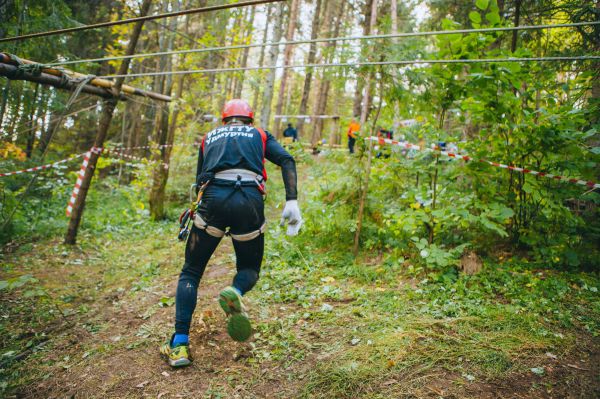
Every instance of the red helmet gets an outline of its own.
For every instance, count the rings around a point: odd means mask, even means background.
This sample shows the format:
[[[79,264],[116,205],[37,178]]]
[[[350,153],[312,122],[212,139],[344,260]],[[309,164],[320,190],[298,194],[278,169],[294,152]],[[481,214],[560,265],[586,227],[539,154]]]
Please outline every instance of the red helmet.
[[[230,117],[243,117],[250,118],[252,121],[254,118],[254,114],[252,109],[248,103],[244,100],[240,99],[234,99],[229,101],[224,105],[222,113],[222,121]]]

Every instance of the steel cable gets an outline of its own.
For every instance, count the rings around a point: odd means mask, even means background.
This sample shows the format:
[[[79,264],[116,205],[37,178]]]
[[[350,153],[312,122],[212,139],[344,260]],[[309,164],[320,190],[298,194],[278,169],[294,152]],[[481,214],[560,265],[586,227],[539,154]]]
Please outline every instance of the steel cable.
[[[531,62],[535,61],[542,62],[573,61],[590,61],[600,60],[600,56],[586,56],[568,56],[546,57],[524,57],[489,59],[425,59],[370,62],[313,64],[289,65],[264,66],[250,67],[242,67],[215,69],[202,69],[140,73],[125,75],[109,75],[101,76],[101,78],[138,77],[151,76],[178,75],[231,72],[279,69],[292,69],[328,67],[354,67],[373,66],[396,65],[431,64],[460,64],[483,63],[506,62]]]
[[[128,59],[152,57],[169,55],[188,54],[251,48],[279,45],[283,46],[288,45],[328,42],[380,39],[443,35],[477,33],[504,32],[511,31],[562,28],[599,25],[600,21],[592,21],[590,22],[585,22],[558,24],[532,25],[528,25],[513,27],[485,28],[419,32],[409,32],[393,34],[386,34],[363,36],[350,36],[331,38],[326,38],[273,42],[243,45],[224,46],[216,47],[208,47],[196,49],[177,50],[160,52],[131,54],[133,55],[64,61],[46,64],[44,65],[49,67],[94,62],[101,62]]]
[[[5,42],[17,41],[27,39],[69,33],[86,30],[133,23],[136,22],[173,17],[197,13],[202,13],[227,9],[286,1],[284,0],[251,0],[235,3],[218,5],[191,9],[174,12],[138,17],[122,20],[105,22],[75,27],[43,32],[34,33],[0,39],[0,43]]]

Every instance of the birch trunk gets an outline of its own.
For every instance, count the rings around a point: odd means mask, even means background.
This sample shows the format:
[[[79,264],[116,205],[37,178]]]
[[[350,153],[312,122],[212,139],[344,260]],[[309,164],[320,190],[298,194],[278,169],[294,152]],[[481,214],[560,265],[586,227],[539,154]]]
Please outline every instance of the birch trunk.
[[[360,76],[357,77],[355,92],[354,97],[353,110],[353,114],[354,118],[358,118],[361,114],[362,95],[363,93],[364,83]],[[370,26],[372,5],[374,0],[367,0],[364,6],[363,34],[363,36],[366,36],[370,34]],[[361,46],[361,58],[364,60],[367,56],[367,48],[365,42]]]
[[[265,22],[265,27],[263,32],[262,43],[266,43],[268,37],[270,18],[271,20],[272,5],[267,5],[267,14]],[[252,108],[256,111],[258,108],[258,102],[260,93],[260,89],[261,85],[255,82],[253,99],[252,102]],[[258,66],[262,67],[264,65],[264,61],[265,51],[266,47],[262,46],[260,52]],[[259,70],[258,73],[259,81],[260,79],[261,73]]]
[[[251,7],[250,17],[248,21],[249,25],[245,35],[244,43],[249,44],[251,40],[254,29],[254,23],[256,7]],[[243,89],[245,77],[245,73],[241,72],[236,80],[236,85],[234,89],[233,98],[241,98],[242,96]],[[241,60],[240,67],[246,67],[248,63],[249,48],[245,48],[242,55]]]
[[[369,116],[372,97],[371,93],[373,76],[373,72],[369,72],[363,90],[362,107],[360,120],[361,126],[364,126]],[[376,23],[377,19],[377,0],[372,0],[372,4],[369,27],[369,34],[375,34]]]
[[[306,73],[299,111],[300,116],[306,114],[307,110],[312,80],[313,70],[309,68]],[[312,22],[311,39],[312,40],[316,39],[319,31],[320,24],[321,0],[316,0],[316,3]],[[316,42],[311,43],[307,61],[307,64],[312,64],[315,62],[316,54]],[[298,138],[300,139],[302,135],[302,131],[304,123],[304,119],[299,119],[297,125]]]
[[[324,70],[323,69],[321,82],[319,88],[315,110],[315,115],[322,115],[326,114],[329,92],[331,85],[331,81],[328,71]],[[342,25],[342,20],[344,15],[346,2],[342,1],[338,8],[338,12],[333,21],[331,11],[327,12],[323,22],[334,28],[329,30],[329,37],[338,37],[340,33],[340,28]],[[313,134],[311,140],[313,147],[321,140],[323,133],[324,119],[319,118],[314,121]],[[323,51],[325,55],[324,63],[333,63],[335,52],[337,46],[337,42],[328,42],[325,46]],[[334,4],[333,0],[331,4]]]
[[[277,69],[270,69],[267,76],[265,90],[262,97],[263,99],[260,116],[260,126],[266,129],[269,123],[276,75]],[[273,42],[277,43],[281,40],[283,27],[283,4],[277,4],[275,10],[275,22],[273,38]],[[269,56],[269,61],[268,65],[275,66],[279,55],[279,45],[277,44],[270,47]]]
[[[300,0],[293,0],[290,8],[288,24],[285,38],[286,42],[293,41],[297,23],[299,6]],[[275,113],[280,115],[282,112],[285,98],[289,75],[289,69],[284,69],[282,75],[279,90]],[[289,44],[285,46],[284,53],[284,58],[283,65],[290,65],[293,53],[294,46]],[[275,120],[274,123],[276,135],[278,138],[281,137],[281,120]]]

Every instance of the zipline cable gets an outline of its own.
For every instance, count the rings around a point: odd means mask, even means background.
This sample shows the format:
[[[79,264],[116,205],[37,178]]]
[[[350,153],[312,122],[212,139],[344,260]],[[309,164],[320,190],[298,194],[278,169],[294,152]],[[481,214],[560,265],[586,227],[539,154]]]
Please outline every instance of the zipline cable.
[[[124,56],[118,56],[66,61],[44,64],[49,67],[92,62],[99,62],[170,55],[186,54],[210,52],[273,46],[278,45],[290,45],[329,42],[380,39],[443,35],[477,33],[502,32],[508,31],[564,28],[599,25],[600,21],[585,22],[558,24],[532,25],[528,25],[513,27],[485,28],[418,32],[409,32],[393,34],[386,34],[363,36],[348,36],[332,38],[325,38],[262,43],[256,44],[225,46],[194,49],[166,51],[164,52],[142,53]]]
[[[284,0],[251,0],[249,1],[243,1],[235,3],[204,7],[154,15],[151,15],[115,21],[111,21],[81,26],[50,31],[40,32],[5,38],[0,38],[0,43],[54,35],[63,34],[86,30],[119,25],[128,24],[141,21],[160,19],[198,13],[203,13],[241,7],[286,1]]]
[[[506,62],[530,62],[577,61],[600,60],[600,56],[589,56],[568,56],[546,57],[540,57],[484,59],[426,59],[406,60],[388,61],[370,62],[313,64],[246,67],[240,67],[216,69],[187,70],[140,73],[125,75],[109,75],[101,76],[101,78],[137,77],[150,76],[178,75],[197,74],[230,72],[281,69],[291,69],[329,67],[354,67],[371,66],[394,65],[433,64],[460,64],[483,63]]]

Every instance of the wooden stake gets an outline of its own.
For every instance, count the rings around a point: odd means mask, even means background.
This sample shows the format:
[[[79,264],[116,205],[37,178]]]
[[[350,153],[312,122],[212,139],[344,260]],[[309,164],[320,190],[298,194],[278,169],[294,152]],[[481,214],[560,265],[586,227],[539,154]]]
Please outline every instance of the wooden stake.
[[[71,91],[75,90],[80,83],[74,79],[61,77],[45,73],[37,74],[29,72],[18,72],[18,68],[16,66],[0,62],[0,76],[4,76],[12,80],[24,80],[47,85]],[[95,86],[90,84],[83,85],[81,92],[99,96],[103,98],[112,98],[114,94],[104,88]],[[125,100],[128,98],[122,94],[118,95],[120,100]]]
[[[170,97],[158,93],[150,92],[127,85],[121,84],[121,91],[127,94],[146,97],[161,101],[171,101]],[[66,69],[46,68],[42,66],[42,72],[45,74],[52,75],[60,78],[79,79],[87,77],[86,75]],[[111,89],[116,86],[116,81],[110,81],[105,79],[95,78],[90,81],[90,85],[98,87],[98,88]],[[17,60],[13,59],[8,53],[0,53],[0,62],[13,65],[18,64]],[[26,59],[20,58],[19,61],[28,65],[36,65],[36,62]]]
[[[372,157],[372,145],[373,141],[369,139],[365,184],[360,198],[357,222],[357,227],[355,232],[354,241],[353,253],[355,257],[358,255],[360,236],[361,231],[365,205],[368,191]],[[383,85],[380,78],[380,92],[377,113],[372,126],[372,135],[377,136],[376,128],[381,109],[383,96]]]

